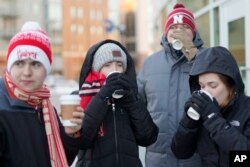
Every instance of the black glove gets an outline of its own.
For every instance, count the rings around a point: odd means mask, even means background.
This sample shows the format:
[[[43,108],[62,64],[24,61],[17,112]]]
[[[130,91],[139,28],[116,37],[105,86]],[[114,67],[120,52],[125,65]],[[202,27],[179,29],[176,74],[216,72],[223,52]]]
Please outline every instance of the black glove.
[[[196,112],[198,112],[202,120],[204,121],[209,118],[210,118],[216,114],[219,114],[220,109],[218,104],[215,98],[214,97],[212,101],[209,96],[202,92],[200,92],[198,91],[193,93],[191,99],[190,97],[190,102],[188,102],[186,108],[189,104]]]
[[[122,91],[123,96],[119,101],[123,107],[127,109],[137,101],[136,95],[135,94],[133,90],[129,81],[129,79],[128,75],[124,74],[123,74],[119,76],[119,82],[123,87],[123,93]]]
[[[123,85],[120,84],[119,77],[122,74],[120,73],[114,73],[109,76],[108,77],[105,82],[106,82],[104,86],[103,85],[98,94],[103,98],[104,101],[107,98],[111,98],[114,91],[118,90],[123,89]]]

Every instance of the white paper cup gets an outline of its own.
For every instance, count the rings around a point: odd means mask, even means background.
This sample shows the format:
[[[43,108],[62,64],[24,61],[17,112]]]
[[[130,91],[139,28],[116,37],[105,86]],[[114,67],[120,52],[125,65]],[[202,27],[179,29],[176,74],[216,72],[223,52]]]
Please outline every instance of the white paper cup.
[[[172,42],[172,44],[173,48],[177,50],[181,50],[183,48],[183,44],[180,40],[176,39],[175,38]]]

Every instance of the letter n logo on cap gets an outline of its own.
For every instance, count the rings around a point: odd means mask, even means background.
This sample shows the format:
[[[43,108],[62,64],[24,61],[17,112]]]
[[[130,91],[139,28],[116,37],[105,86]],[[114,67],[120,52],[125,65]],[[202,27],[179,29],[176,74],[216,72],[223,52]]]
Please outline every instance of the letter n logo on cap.
[[[175,24],[179,23],[183,23],[183,15],[176,15],[172,18],[174,19],[173,23]]]

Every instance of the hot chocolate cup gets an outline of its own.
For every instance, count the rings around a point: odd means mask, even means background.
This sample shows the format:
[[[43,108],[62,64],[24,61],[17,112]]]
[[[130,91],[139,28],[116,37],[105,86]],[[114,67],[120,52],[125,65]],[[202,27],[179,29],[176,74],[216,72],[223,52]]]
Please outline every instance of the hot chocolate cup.
[[[73,123],[69,120],[73,118],[73,112],[77,110],[76,109],[79,105],[80,107],[80,99],[79,95],[64,95],[60,97],[60,102],[61,112],[60,116],[61,114],[61,121],[64,126],[75,126],[77,125]]]

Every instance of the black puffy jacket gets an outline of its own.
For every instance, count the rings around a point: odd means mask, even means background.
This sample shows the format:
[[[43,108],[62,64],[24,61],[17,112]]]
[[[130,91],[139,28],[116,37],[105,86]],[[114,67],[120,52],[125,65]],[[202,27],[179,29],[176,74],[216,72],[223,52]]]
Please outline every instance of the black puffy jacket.
[[[118,101],[114,101],[114,106],[108,104],[97,94],[91,101],[85,111],[82,129],[84,148],[88,148],[88,150],[83,150],[79,153],[77,167],[142,167],[142,164],[139,158],[138,145],[143,146],[148,146],[156,141],[158,134],[158,128],[154,123],[146,108],[140,100],[140,99],[134,104],[129,107],[132,111],[127,111],[122,108]],[[117,44],[123,49],[127,56],[127,70],[124,74],[129,75],[131,84],[134,90],[134,93],[137,94],[137,90],[136,75],[132,59],[125,48],[118,42],[111,40],[105,40],[91,47],[88,52],[84,63],[81,70],[79,86],[81,86],[92,67],[93,57],[94,54],[99,47],[105,43],[110,42]],[[105,126],[105,135],[100,137],[96,135],[102,122]]]

